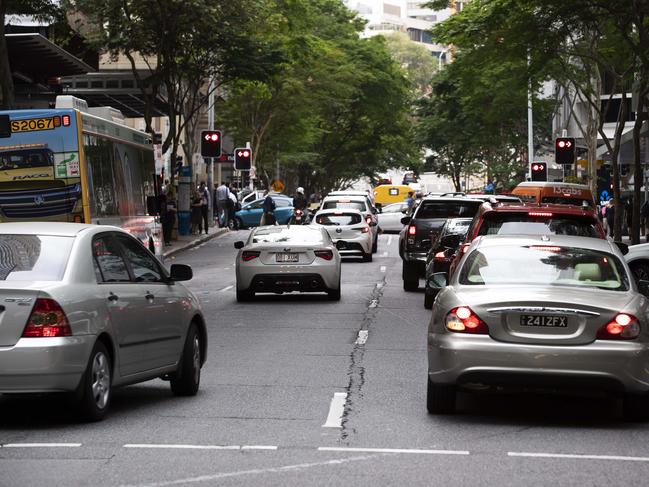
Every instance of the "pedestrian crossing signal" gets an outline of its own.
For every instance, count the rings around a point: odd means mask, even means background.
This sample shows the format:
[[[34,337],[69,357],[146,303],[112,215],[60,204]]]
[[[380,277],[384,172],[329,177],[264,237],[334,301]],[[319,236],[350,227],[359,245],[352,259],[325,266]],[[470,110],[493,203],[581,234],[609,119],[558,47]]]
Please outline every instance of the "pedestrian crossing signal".
[[[252,153],[251,149],[247,148],[238,148],[234,150],[234,164],[235,170],[242,171],[249,171],[251,167],[252,163]]]
[[[531,164],[531,181],[547,181],[547,164],[543,162],[536,162]]]
[[[204,157],[215,158],[219,158],[221,155],[221,132],[217,130],[205,130],[201,132],[201,155]]]

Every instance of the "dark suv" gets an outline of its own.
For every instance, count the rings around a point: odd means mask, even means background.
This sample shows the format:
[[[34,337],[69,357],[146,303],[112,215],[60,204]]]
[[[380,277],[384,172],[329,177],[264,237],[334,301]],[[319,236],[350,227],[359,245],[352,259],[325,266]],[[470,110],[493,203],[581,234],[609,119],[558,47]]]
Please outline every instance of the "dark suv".
[[[418,290],[419,278],[424,276],[425,272],[426,257],[432,243],[448,218],[473,218],[483,202],[479,200],[462,197],[429,197],[422,199],[412,216],[405,216],[401,221],[405,226],[400,233],[399,248],[400,255],[403,261],[403,269],[402,274],[404,290],[410,291]]]

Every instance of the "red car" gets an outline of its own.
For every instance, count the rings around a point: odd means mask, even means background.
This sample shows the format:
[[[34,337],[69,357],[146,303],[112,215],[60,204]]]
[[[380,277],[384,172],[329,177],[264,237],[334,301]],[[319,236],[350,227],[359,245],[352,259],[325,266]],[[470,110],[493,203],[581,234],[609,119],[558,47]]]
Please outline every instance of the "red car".
[[[498,204],[484,203],[479,210],[468,231],[466,239],[454,256],[450,265],[449,275],[453,273],[460,258],[476,237],[484,235],[570,235],[605,239],[606,235],[593,207],[555,204],[548,205]]]

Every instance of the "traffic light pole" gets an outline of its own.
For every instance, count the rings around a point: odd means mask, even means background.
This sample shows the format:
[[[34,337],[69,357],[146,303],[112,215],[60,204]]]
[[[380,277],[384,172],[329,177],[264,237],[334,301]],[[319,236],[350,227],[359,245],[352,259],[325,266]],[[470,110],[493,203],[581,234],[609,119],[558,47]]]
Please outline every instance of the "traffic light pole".
[[[533,130],[533,110],[532,87],[532,83],[530,78],[528,85],[527,101],[528,107],[528,173],[531,180],[532,175],[531,172],[531,168],[534,158]],[[530,63],[530,57],[528,53],[528,67]]]
[[[207,186],[210,196],[208,210],[208,223],[210,226],[214,226],[214,218],[211,216],[214,215],[214,192],[213,163],[213,158],[206,158],[207,182]],[[214,103],[215,99],[213,87],[214,81],[212,77],[208,86],[209,97],[208,98],[208,130],[214,130],[215,121],[214,118]]]

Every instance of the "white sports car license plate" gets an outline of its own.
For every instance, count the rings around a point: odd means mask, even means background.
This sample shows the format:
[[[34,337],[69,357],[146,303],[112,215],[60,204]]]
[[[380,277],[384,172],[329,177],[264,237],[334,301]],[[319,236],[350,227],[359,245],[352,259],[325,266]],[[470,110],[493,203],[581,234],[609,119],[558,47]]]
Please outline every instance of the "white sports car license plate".
[[[534,315],[529,315],[525,314],[520,316],[520,326],[537,327],[566,328],[568,325],[568,320],[566,316],[556,316]]]
[[[276,256],[276,262],[285,263],[297,262],[299,261],[299,257],[297,253],[277,253]]]

